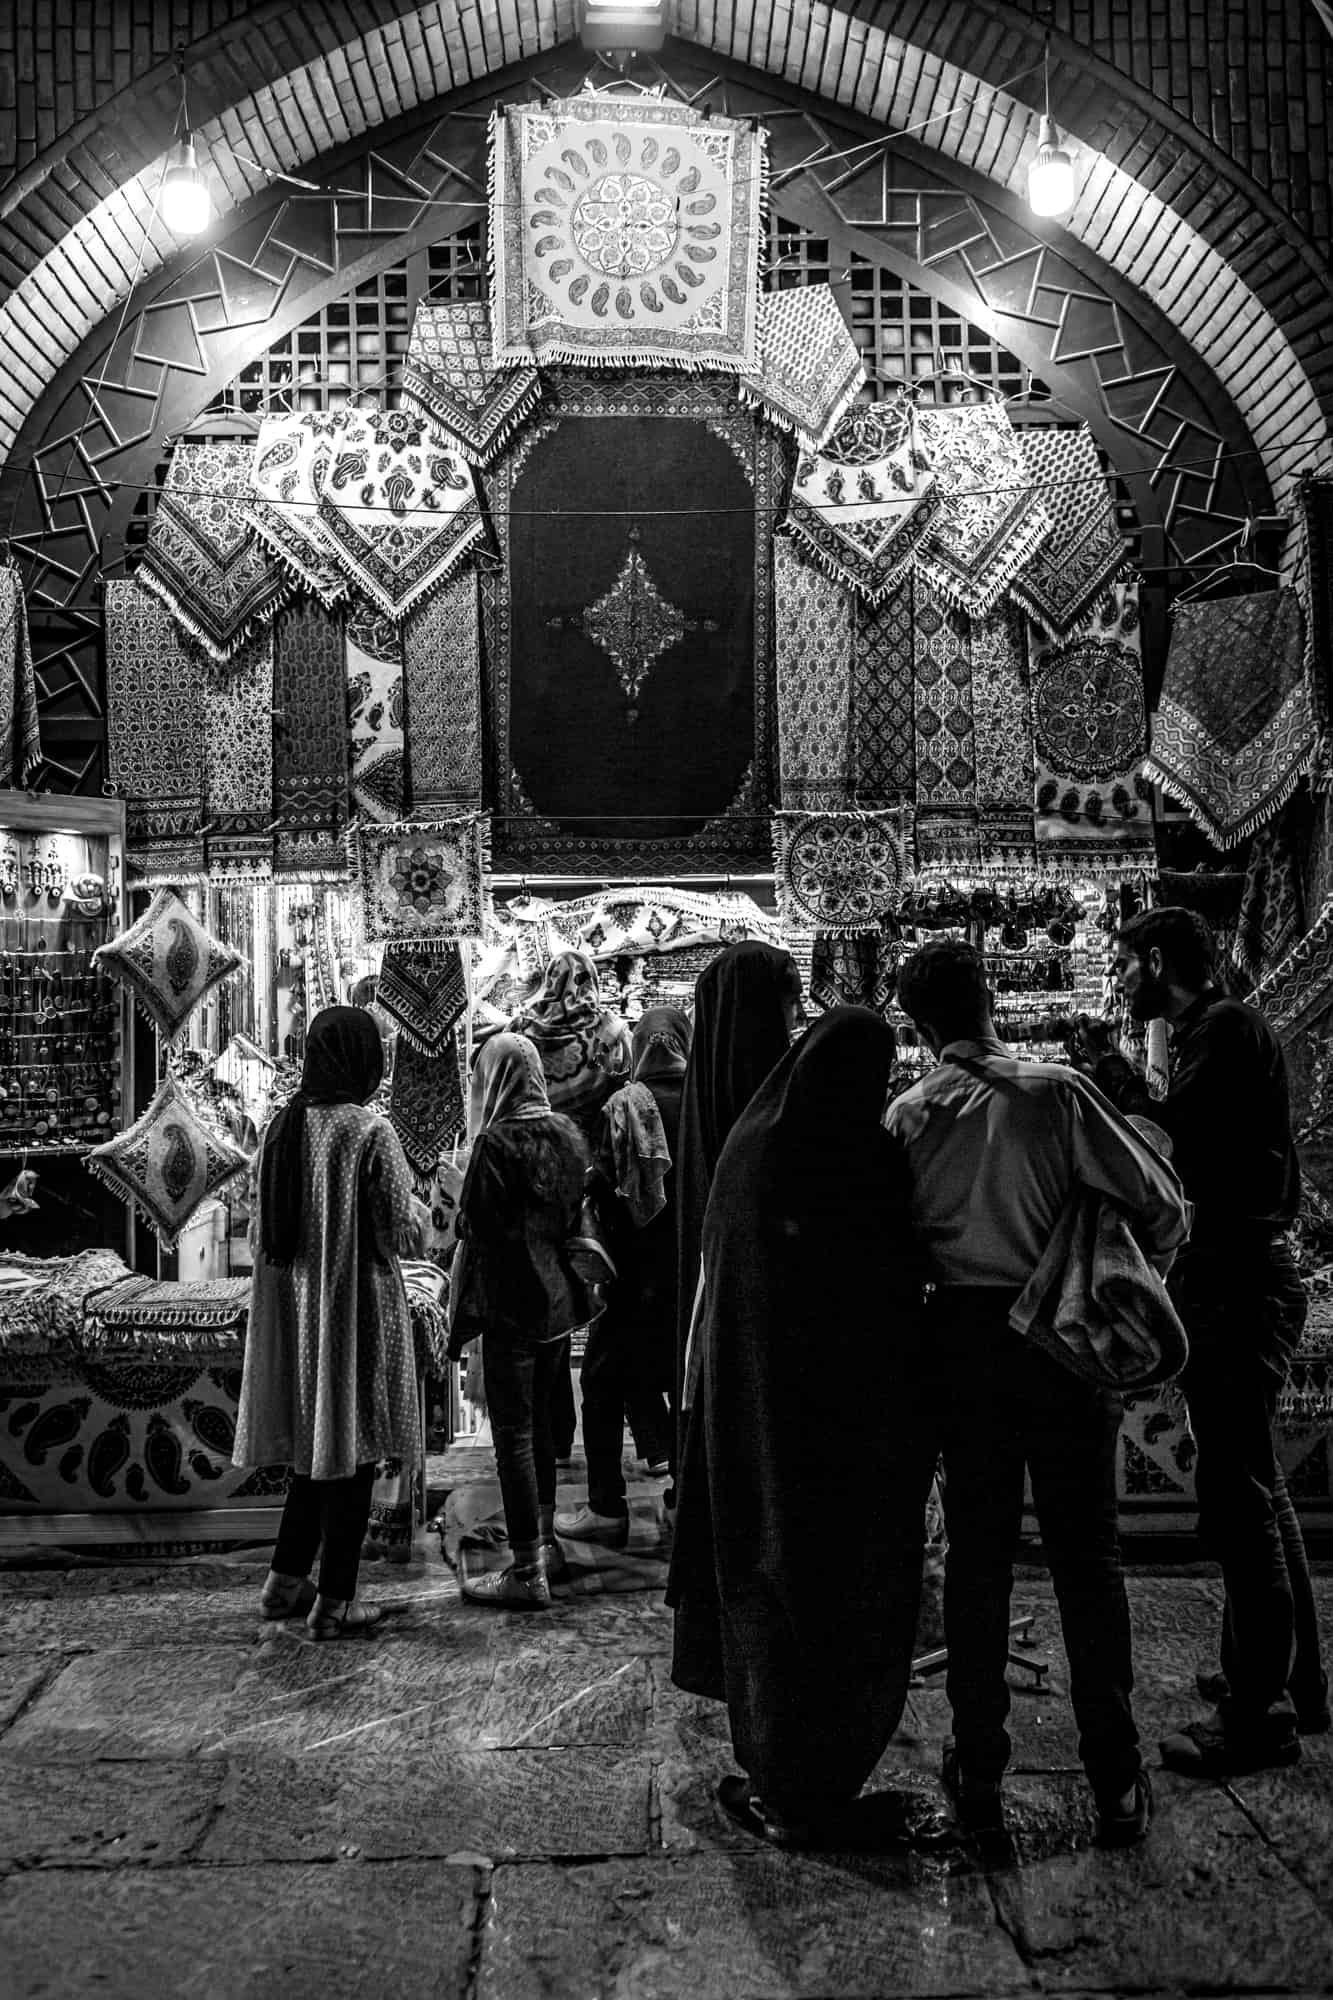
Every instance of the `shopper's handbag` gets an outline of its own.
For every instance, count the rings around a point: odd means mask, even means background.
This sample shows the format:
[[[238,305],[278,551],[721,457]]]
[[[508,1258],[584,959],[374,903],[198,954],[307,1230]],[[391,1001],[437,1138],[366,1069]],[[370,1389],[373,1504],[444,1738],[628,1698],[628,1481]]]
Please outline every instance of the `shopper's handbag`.
[[[570,1266],[587,1289],[600,1291],[617,1277],[617,1269],[608,1247],[592,1189],[588,1187],[584,1192],[576,1231],[566,1242],[566,1253]]]

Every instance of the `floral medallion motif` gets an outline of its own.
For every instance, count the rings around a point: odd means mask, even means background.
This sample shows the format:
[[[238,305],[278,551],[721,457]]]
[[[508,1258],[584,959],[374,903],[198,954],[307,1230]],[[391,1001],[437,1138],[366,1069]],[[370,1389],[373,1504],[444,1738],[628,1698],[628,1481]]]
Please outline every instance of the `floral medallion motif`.
[[[1039,750],[1049,765],[1079,779],[1108,778],[1131,766],[1143,753],[1143,704],[1139,658],[1128,648],[1089,636],[1047,654],[1034,691],[1034,722]]]
[[[898,816],[885,813],[779,814],[776,839],[780,902],[786,923],[832,935],[877,931],[899,902],[904,866],[903,835]]]
[[[654,663],[683,637],[687,625],[682,613],[660,594],[637,547],[637,530],[631,530],[631,545],[616,580],[608,591],[583,613],[582,629],[586,637],[608,654],[615,666],[621,686],[630,703],[634,704]]]

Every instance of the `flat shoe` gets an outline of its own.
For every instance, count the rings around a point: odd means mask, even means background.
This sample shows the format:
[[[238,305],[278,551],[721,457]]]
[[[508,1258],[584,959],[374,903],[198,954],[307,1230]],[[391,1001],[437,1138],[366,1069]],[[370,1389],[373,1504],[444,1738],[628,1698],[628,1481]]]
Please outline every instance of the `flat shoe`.
[[[1153,1798],[1150,1779],[1147,1771],[1140,1771],[1134,1783],[1132,1805],[1125,1810],[1118,1799],[1098,1800],[1099,1844],[1105,1847],[1123,1847],[1135,1844],[1146,1837],[1153,1810]]]
[[[1302,1735],[1327,1734],[1333,1727],[1333,1714],[1327,1701],[1323,1699],[1308,1707],[1296,1704],[1297,1730]],[[1201,1698],[1211,1705],[1220,1707],[1230,1699],[1231,1690],[1226,1674],[1201,1671],[1196,1674],[1196,1688]]]
[[[1238,1737],[1211,1723],[1193,1722],[1158,1742],[1163,1767],[1194,1778],[1220,1778],[1243,1775],[1267,1768],[1281,1768],[1298,1762],[1301,1756],[1300,1741],[1293,1722],[1290,1734],[1275,1734],[1268,1738]]]
[[[788,1850],[808,1847],[815,1844],[810,1827],[803,1823],[787,1821],[765,1809],[762,1802],[751,1795],[748,1780],[739,1774],[723,1778],[715,1790],[719,1804],[730,1819],[745,1832],[772,1845]]]
[[[461,1594],[465,1600],[494,1608],[533,1611],[549,1609],[552,1603],[550,1588],[546,1577],[541,1571],[520,1577],[511,1566],[462,1581]]]
[[[276,1599],[266,1603],[261,1597],[261,1617],[267,1621],[283,1621],[307,1616],[316,1601],[317,1591],[310,1579],[303,1579],[291,1599]]]
[[[341,1613],[325,1613],[316,1618],[313,1614],[307,1617],[306,1630],[313,1641],[326,1641],[347,1638],[364,1638],[383,1622],[385,1615],[383,1608],[378,1606],[365,1606],[349,1603]]]

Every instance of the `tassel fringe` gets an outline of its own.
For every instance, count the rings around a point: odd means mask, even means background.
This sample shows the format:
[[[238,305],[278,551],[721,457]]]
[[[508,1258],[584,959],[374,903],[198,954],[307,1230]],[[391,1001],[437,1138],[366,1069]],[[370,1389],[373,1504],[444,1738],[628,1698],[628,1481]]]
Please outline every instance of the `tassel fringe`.
[[[273,600],[251,614],[225,644],[219,643],[184,607],[178,597],[147,563],[143,563],[135,573],[135,580],[158,599],[184,633],[201,648],[216,665],[224,667],[286,607],[294,592],[289,588],[284,596]]]

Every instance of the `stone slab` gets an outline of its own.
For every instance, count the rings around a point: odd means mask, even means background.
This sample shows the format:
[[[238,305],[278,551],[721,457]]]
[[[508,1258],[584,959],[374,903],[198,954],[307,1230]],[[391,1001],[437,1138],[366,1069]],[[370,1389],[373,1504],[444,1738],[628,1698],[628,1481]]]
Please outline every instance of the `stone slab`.
[[[996,1918],[983,1880],[952,1877],[928,1865],[875,1860],[857,1866],[760,1852],[718,1860],[705,1855],[646,1863],[617,1862],[567,1868],[501,1867],[495,1873],[482,1950],[477,2000],[648,2000],[845,2000],[892,1996],[1027,1993],[1036,1985]]]
[[[1232,1780],[1228,1788],[1296,1879],[1313,1896],[1327,1915],[1333,1914],[1333,1738],[1303,1738],[1301,1763],[1293,1768],[1262,1772]]]
[[[49,1654],[12,1652],[0,1654],[0,1731],[6,1730],[41,1687],[58,1669],[59,1662]]]
[[[247,1664],[247,1650],[235,1647],[181,1648],[173,1654],[171,1672],[164,1671],[161,1655],[139,1649],[113,1648],[71,1659],[6,1734],[3,1745],[6,1760],[177,1758],[201,1751],[224,1718]]]
[[[395,2000],[463,2000],[472,1950],[477,1871],[432,1862],[284,1868],[124,1870],[82,1874],[45,1870],[9,1878],[0,1896],[0,1989],[12,2000],[61,2000],[92,1987],[103,2000],[144,2000],[145,1996],[192,1994],[200,2000],[270,2000],[274,1992],[320,1996],[320,2000],[362,2000],[366,1994],[391,1994]]]
[[[575,1651],[557,1651],[545,1660],[533,1655],[515,1660],[496,1660],[492,1682],[480,1709],[477,1740],[479,1747],[512,1749],[597,1744],[638,1749],[645,1743],[651,1706],[651,1683],[648,1662],[640,1657],[618,1658],[614,1649],[598,1650],[585,1646]]]
[[[0,1873],[12,1868],[163,1865],[188,1859],[208,1824],[225,1771],[215,1760],[194,1759],[183,1762],[60,1762],[38,1765],[0,1761]]]
[[[444,1739],[347,1759],[268,1757],[232,1761],[220,1790],[219,1810],[199,1854],[216,1863],[336,1860],[350,1848],[369,1859],[470,1854],[501,1859],[645,1854],[649,1845],[650,1766],[645,1755],[598,1748],[474,1752]]]

